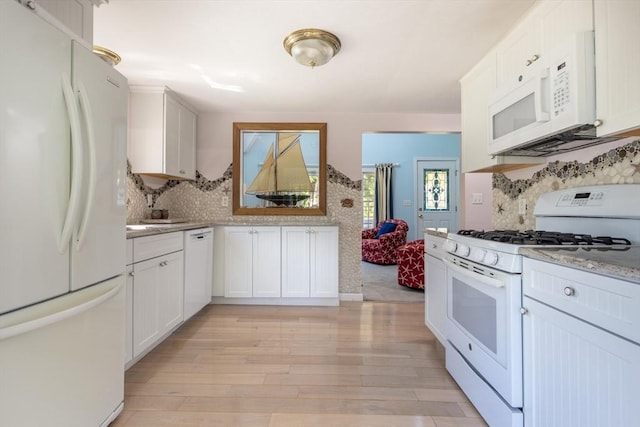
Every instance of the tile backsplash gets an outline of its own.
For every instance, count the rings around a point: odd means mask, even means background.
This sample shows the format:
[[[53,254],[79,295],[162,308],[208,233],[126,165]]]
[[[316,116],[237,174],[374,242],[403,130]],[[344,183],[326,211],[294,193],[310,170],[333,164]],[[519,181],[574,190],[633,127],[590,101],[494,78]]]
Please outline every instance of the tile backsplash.
[[[561,189],[583,186],[609,184],[623,184],[640,183],[640,140],[636,140],[596,156],[588,162],[580,162],[576,161],[566,162],[556,161],[550,163],[545,167],[534,173],[531,178],[512,180],[500,173],[493,174],[493,207],[492,224],[495,229],[529,230],[535,228],[535,220],[533,213],[535,202],[541,194]],[[522,215],[518,214],[519,199],[524,199],[527,205],[526,214]]]

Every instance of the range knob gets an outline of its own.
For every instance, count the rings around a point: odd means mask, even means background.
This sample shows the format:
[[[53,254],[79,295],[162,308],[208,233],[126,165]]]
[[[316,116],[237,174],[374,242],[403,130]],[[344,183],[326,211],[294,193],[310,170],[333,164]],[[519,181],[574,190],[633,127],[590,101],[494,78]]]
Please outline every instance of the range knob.
[[[491,251],[487,251],[484,255],[484,262],[488,265],[496,265],[498,262],[498,254],[495,252]]]
[[[457,243],[453,241],[449,240],[448,240],[444,243],[443,247],[445,251],[450,252],[452,253],[456,251],[457,245]]]
[[[476,248],[472,248],[470,252],[470,259],[477,262],[482,262],[485,256],[486,251],[483,249]]]
[[[459,255],[465,257],[469,255],[470,250],[469,246],[468,246],[464,244],[458,244],[457,248],[455,252]]]

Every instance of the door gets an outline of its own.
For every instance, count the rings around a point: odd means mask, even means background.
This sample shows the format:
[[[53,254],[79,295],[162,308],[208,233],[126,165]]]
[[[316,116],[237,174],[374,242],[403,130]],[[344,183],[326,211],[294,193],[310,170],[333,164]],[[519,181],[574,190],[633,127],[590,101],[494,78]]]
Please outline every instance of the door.
[[[456,257],[446,256],[445,260],[447,287],[447,315],[445,323],[445,337],[481,376],[513,407],[521,407],[522,403],[522,317],[519,310],[522,294],[520,275],[489,269],[466,260],[461,260]]]
[[[416,186],[417,190],[416,199],[417,213],[416,228],[414,232],[414,239],[423,238],[424,228],[445,228],[449,231],[457,231],[458,223],[458,194],[459,184],[457,160],[417,160]]]
[[[281,234],[280,227],[274,226],[265,226],[261,227],[253,227],[253,297],[281,297]]]
[[[282,297],[309,297],[310,287],[310,255],[309,251],[310,239],[310,228],[305,226],[298,227],[282,227]]]
[[[572,427],[595,426],[640,426],[640,414],[637,410],[637,385],[640,380],[640,346],[529,298],[525,296],[523,300],[527,313],[523,318],[524,342],[524,412],[526,426],[553,426]]]
[[[228,298],[231,297],[252,297],[253,293],[252,283],[253,277],[253,229],[250,227],[225,227],[224,232],[224,296]]]
[[[0,269],[2,276],[0,283],[0,314],[68,292],[69,288],[69,261],[68,242],[60,242],[69,198],[70,176],[70,141],[69,120],[62,89],[63,78],[70,92],[71,59],[71,43],[68,37],[43,21],[18,3],[11,1],[0,1],[0,50],[9,61],[7,66],[0,67],[0,179],[0,195],[3,207],[0,211]]]
[[[157,257],[134,264],[133,301],[133,357],[136,357],[142,353],[154,342],[160,337],[159,308],[159,302],[160,296],[158,284],[160,271],[159,263]]]
[[[82,46],[73,42],[73,87],[79,102],[83,140],[83,167],[82,192],[78,224],[74,231],[72,242],[72,258],[71,289],[75,290],[94,284],[123,273],[125,269],[126,219],[126,152],[128,88],[126,79],[109,65]]]
[[[310,297],[321,297],[338,298],[338,266],[339,262],[338,257],[339,250],[338,235],[338,229],[335,227],[310,227],[311,234],[310,249]]]

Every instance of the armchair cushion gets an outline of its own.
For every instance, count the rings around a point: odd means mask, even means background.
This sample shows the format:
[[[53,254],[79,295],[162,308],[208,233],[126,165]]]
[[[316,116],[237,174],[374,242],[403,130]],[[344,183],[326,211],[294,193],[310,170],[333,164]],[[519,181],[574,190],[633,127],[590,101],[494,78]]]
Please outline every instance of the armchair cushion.
[[[375,238],[379,239],[382,235],[395,231],[397,225],[391,222],[384,222],[380,228],[379,229],[375,237]]]
[[[375,228],[362,230],[362,260],[368,262],[379,264],[396,264],[397,254],[397,248],[406,243],[406,238],[408,230],[408,225],[405,221],[398,219],[389,219],[386,221],[381,221]],[[395,225],[395,230],[381,235],[377,240],[376,236],[385,222],[390,223]]]

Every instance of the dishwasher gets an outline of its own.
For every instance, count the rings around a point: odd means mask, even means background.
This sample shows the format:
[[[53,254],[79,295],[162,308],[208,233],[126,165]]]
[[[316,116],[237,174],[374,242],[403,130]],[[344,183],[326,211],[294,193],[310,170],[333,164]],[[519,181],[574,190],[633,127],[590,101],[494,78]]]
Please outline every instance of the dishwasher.
[[[212,275],[213,253],[213,228],[201,228],[199,229],[189,230],[184,232],[184,255],[185,259],[184,268],[184,320],[187,320],[212,301]]]

